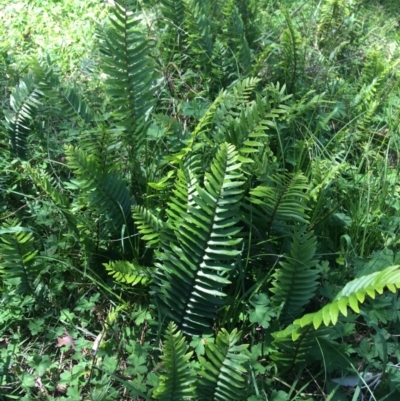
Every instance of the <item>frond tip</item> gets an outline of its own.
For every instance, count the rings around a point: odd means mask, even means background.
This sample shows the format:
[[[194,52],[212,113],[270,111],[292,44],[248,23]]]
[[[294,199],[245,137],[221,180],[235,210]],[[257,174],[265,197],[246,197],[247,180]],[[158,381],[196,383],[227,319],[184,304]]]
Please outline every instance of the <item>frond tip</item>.
[[[161,375],[159,385],[153,393],[153,397],[159,400],[165,401],[184,400],[192,399],[192,396],[195,389],[195,374],[189,365],[189,361],[194,352],[187,352],[188,348],[184,337],[177,327],[175,323],[170,322],[166,331],[165,340],[163,346],[163,356],[161,357],[164,363],[165,374]]]
[[[395,265],[387,268],[382,271],[374,273],[352,280],[339,292],[332,302],[326,305],[317,312],[307,314],[293,322],[294,323],[282,331],[274,333],[274,338],[285,337],[291,335],[294,341],[298,339],[301,334],[301,329],[308,325],[313,324],[314,328],[318,329],[322,323],[326,326],[337,323],[340,314],[347,316],[348,306],[350,306],[356,313],[360,313],[359,304],[365,301],[367,295],[374,299],[376,294],[382,294],[385,288],[394,293],[400,286],[400,265]]]
[[[109,275],[110,275],[117,281],[124,283],[129,284],[133,286],[139,284],[148,284],[151,279],[150,274],[146,269],[141,266],[135,261],[133,263],[126,261],[111,261],[111,262],[103,264]]]
[[[222,401],[236,400],[240,399],[241,391],[245,386],[244,384],[245,380],[243,376],[247,371],[242,365],[249,358],[242,353],[248,346],[248,344],[236,345],[242,334],[235,329],[230,333],[223,328],[218,334],[215,343],[211,342],[206,342],[206,355],[210,361],[201,358],[202,370],[200,374],[202,377],[199,382],[198,392],[199,394],[198,399],[205,401],[211,400]]]

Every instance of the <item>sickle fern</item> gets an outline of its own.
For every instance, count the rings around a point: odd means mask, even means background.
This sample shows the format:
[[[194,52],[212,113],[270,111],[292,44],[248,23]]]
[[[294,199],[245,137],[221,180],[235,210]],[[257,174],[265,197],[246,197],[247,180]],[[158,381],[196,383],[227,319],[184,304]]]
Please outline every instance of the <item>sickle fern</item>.
[[[165,340],[163,346],[163,355],[161,358],[164,363],[165,374],[161,375],[160,380],[160,384],[153,393],[153,397],[159,400],[164,401],[186,400],[191,399],[196,388],[195,383],[195,373],[189,365],[189,361],[194,352],[188,352],[188,347],[181,331],[179,331],[175,323],[170,322],[165,334]]]
[[[186,400],[211,401],[226,401],[243,399],[241,393],[246,384],[243,375],[247,372],[243,364],[249,358],[242,353],[247,349],[248,344],[237,345],[241,338],[241,333],[235,329],[230,333],[223,328],[217,335],[215,342],[209,340],[205,344],[205,357],[199,357],[200,364],[191,364],[193,352],[188,352],[188,347],[182,333],[173,322],[170,322],[166,331],[165,340],[163,344],[163,357],[162,355],[164,373],[160,378],[160,383],[153,394],[154,398],[164,401]],[[200,366],[197,381],[194,369],[195,365]]]
[[[114,116],[121,121],[126,130],[124,137],[124,144],[133,150],[139,148],[146,132],[148,114],[154,103],[153,96],[154,90],[153,86],[154,70],[149,54],[150,47],[148,41],[140,28],[140,16],[136,15],[115,1],[115,7],[111,8],[109,21],[111,26],[103,30],[100,35],[101,41],[102,68],[107,77],[105,82],[107,94],[111,97],[114,110]],[[135,158],[136,150],[131,156]]]
[[[382,294],[385,288],[394,293],[400,286],[400,265],[391,266],[379,272],[373,273],[350,281],[336,296],[333,301],[326,305],[317,312],[307,314],[300,318],[295,320],[292,325],[288,326],[285,330],[275,333],[274,336],[278,338],[292,335],[293,340],[298,339],[302,332],[303,328],[312,324],[314,329],[318,329],[323,323],[325,326],[334,325],[337,323],[340,315],[347,316],[347,312],[349,305],[356,313],[360,313],[359,303],[363,303],[366,299],[366,295],[375,298],[376,293]]]
[[[38,251],[35,250],[33,233],[28,229],[20,226],[19,221],[15,219],[4,222],[0,232],[0,278],[9,284],[16,286],[19,293],[34,293],[34,283],[40,272],[40,267],[37,256]]]
[[[27,136],[29,135],[31,122],[34,112],[41,103],[40,98],[42,94],[32,74],[28,74],[21,79],[18,85],[14,90],[11,96],[10,104],[14,114],[6,116],[6,126],[10,140],[12,153],[21,158],[26,158],[26,146]]]
[[[305,232],[307,226],[303,226],[295,230],[292,241],[290,254],[285,255],[285,260],[280,262],[281,267],[274,273],[271,292],[273,292],[272,303],[281,308],[280,313],[280,320],[284,323],[288,323],[302,314],[304,306],[307,305],[311,298],[315,295],[315,291],[317,287],[318,271],[314,268],[317,262],[315,257],[316,247],[316,239],[313,234]]]
[[[229,283],[229,274],[235,266],[235,260],[240,253],[238,246],[241,241],[238,235],[241,230],[238,226],[239,218],[237,212],[242,194],[242,177],[237,153],[232,145],[222,144],[204,180],[204,187],[197,185],[196,181],[190,182],[189,191],[180,183],[176,190],[174,200],[169,206],[168,228],[162,236],[163,250],[157,253],[159,258],[155,295],[165,314],[174,321],[183,332],[193,335],[197,335],[209,330],[211,319],[215,317],[217,307],[223,304],[222,299],[225,295],[222,290],[223,286]]]

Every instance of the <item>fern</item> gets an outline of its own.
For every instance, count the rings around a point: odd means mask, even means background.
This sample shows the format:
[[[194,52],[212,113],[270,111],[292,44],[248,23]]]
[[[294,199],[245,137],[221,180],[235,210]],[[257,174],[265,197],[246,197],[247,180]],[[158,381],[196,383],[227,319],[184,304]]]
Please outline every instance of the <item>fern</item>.
[[[236,226],[239,220],[237,213],[242,192],[242,177],[237,153],[232,145],[222,144],[211,166],[210,172],[205,175],[204,188],[195,185],[192,191],[193,183],[189,184],[189,191],[180,183],[181,195],[176,196],[168,211],[169,218],[168,223],[173,235],[168,230],[163,239],[163,252],[159,252],[158,276],[156,294],[166,313],[184,332],[192,335],[201,334],[210,327],[210,320],[215,316],[216,306],[224,304],[220,298],[226,296],[222,291],[222,286],[229,283],[228,275],[235,266],[235,259],[241,252],[236,248],[241,241],[237,236],[241,229]],[[187,194],[193,194],[192,198]]]
[[[235,5],[235,0],[231,0],[226,2],[223,12],[225,22],[223,28],[223,42],[227,43],[230,49],[230,54],[227,56],[232,59],[231,63],[233,68],[233,71],[238,78],[242,76],[242,74],[246,75],[250,72],[251,66],[251,58],[250,49],[246,38],[242,19],[237,7]],[[238,70],[239,65],[241,70],[239,72]]]
[[[71,84],[62,85],[58,76],[54,70],[51,59],[48,57],[33,63],[32,67],[36,82],[41,91],[48,99],[51,103],[51,107],[58,107],[61,115],[65,118],[70,118],[77,116],[85,122],[88,123],[92,121],[94,117],[94,113],[93,112],[84,98],[82,93],[78,89]]]
[[[147,210],[141,206],[135,206],[133,209],[133,216],[138,230],[141,235],[141,239],[145,241],[148,247],[155,248],[159,246],[161,242],[160,237],[161,232],[165,226],[164,222],[158,218],[151,212]]]
[[[133,234],[133,223],[131,215],[132,202],[128,188],[121,178],[115,173],[109,173],[103,170],[93,155],[89,156],[82,150],[67,145],[66,150],[66,156],[68,161],[68,165],[77,175],[79,185],[86,195],[89,203],[96,211],[99,215],[105,217],[105,221],[113,232],[117,234],[121,234],[124,227],[127,229],[128,233]]]
[[[30,132],[30,126],[34,111],[36,110],[41,103],[40,98],[43,94],[40,90],[32,74],[28,74],[21,79],[18,85],[14,90],[11,96],[10,103],[12,109],[14,113],[13,115],[6,115],[6,125],[10,141],[12,153],[18,157],[25,158],[27,149],[26,144],[27,138]]]
[[[33,294],[35,292],[34,283],[40,272],[41,268],[37,256],[38,250],[35,250],[33,234],[30,229],[22,227],[17,219],[11,220],[4,222],[0,232],[0,277],[8,284],[17,287],[17,292]]]
[[[219,401],[239,400],[243,399],[242,391],[245,387],[245,380],[243,376],[247,370],[241,365],[249,359],[243,353],[247,348],[249,344],[236,345],[241,338],[241,333],[235,329],[230,333],[223,328],[217,335],[215,343],[211,342],[206,342],[205,351],[208,361],[204,358],[199,358],[202,366],[200,374],[202,377],[199,382],[198,387],[198,400],[210,401],[212,400]]]
[[[307,178],[300,172],[295,174],[282,174],[271,177],[269,185],[264,184],[255,188],[250,191],[250,199],[253,204],[259,205],[266,214],[268,221],[267,231],[269,234],[272,228],[288,234],[288,228],[283,225],[286,221],[292,224],[294,222],[308,224],[309,219],[305,212],[308,208],[305,203],[308,199],[308,194],[305,192],[308,188]]]
[[[340,36],[340,31],[344,29],[345,18],[351,13],[351,2],[344,0],[326,0],[322,6],[317,29],[317,34],[320,47],[324,49],[328,54],[336,46],[338,41],[341,40],[343,34]],[[338,40],[334,40],[336,37]]]
[[[213,37],[211,24],[207,17],[207,9],[206,11],[207,2],[200,2],[193,0],[185,0],[185,13],[186,17],[185,22],[185,26],[187,34],[187,40],[188,48],[194,60],[194,67],[198,69],[204,69],[208,70],[213,51]]]
[[[287,25],[287,29],[284,30],[281,37],[283,53],[284,53],[284,58],[281,64],[284,70],[285,74],[285,80],[287,84],[288,92],[291,93],[295,91],[295,87],[301,55],[300,52],[302,44],[300,35],[295,29],[291,18],[289,13],[286,9],[282,9],[282,12],[285,18]]]
[[[167,28],[162,40],[162,48],[160,49],[164,56],[163,59],[167,62],[182,60],[183,46],[186,41],[187,35],[184,29],[184,25],[186,16],[185,9],[185,0],[161,0],[161,11],[167,23]]]
[[[151,280],[151,273],[141,266],[136,262],[120,261],[113,261],[111,262],[103,264],[108,274],[112,276],[116,281],[123,283],[129,284],[133,286],[139,284],[148,284]]]
[[[317,262],[315,258],[316,246],[316,237],[311,233],[306,233],[306,225],[295,229],[292,241],[290,254],[284,255],[285,260],[280,262],[281,267],[274,273],[271,292],[273,292],[272,302],[276,307],[280,307],[280,320],[286,324],[302,314],[304,307],[315,294],[318,282],[318,271],[314,268]]]
[[[195,374],[188,363],[194,352],[188,352],[188,347],[182,334],[178,329],[175,323],[170,322],[165,334],[165,340],[163,344],[163,355],[161,358],[164,362],[163,367],[166,372],[160,376],[160,383],[153,393],[153,398],[163,401],[169,401],[193,399],[193,394],[196,388],[195,383]]]
[[[51,178],[48,174],[44,173],[40,173],[36,170],[32,168],[28,168],[28,171],[33,182],[44,191],[45,194],[53,201],[55,205],[58,209],[64,216],[68,223],[71,229],[78,235],[78,221],[77,217],[73,214],[70,208],[70,203],[69,198],[62,194],[60,189],[57,189],[57,186],[55,180]]]
[[[316,331],[305,329],[297,340],[293,341],[291,337],[275,337],[275,333],[273,333],[274,339],[272,342],[272,350],[271,359],[277,364],[278,368],[283,368],[287,371],[295,366],[307,365],[310,366],[313,351],[320,348],[323,343],[325,347],[330,345],[335,347],[336,351],[341,347],[334,341],[337,335],[331,327],[323,327]]]
[[[115,6],[110,9],[110,27],[104,30],[100,35],[101,39],[102,69],[107,75],[105,82],[107,94],[111,96],[115,117],[121,121],[126,130],[124,137],[124,144],[135,151],[132,155],[131,161],[134,161],[136,151],[141,145],[146,132],[148,115],[154,103],[153,96],[155,88],[153,87],[154,69],[149,54],[150,46],[140,28],[140,16],[136,15],[124,8],[116,1]]]
[[[387,268],[379,272],[374,273],[352,280],[340,291],[332,301],[317,312],[307,314],[300,318],[295,320],[292,325],[288,326],[285,330],[275,333],[273,336],[277,338],[291,335],[293,340],[298,339],[301,334],[303,327],[313,324],[314,329],[318,329],[322,323],[326,326],[337,323],[340,314],[347,316],[347,310],[349,306],[357,313],[360,313],[359,304],[365,301],[367,295],[374,299],[377,293],[382,294],[385,288],[394,293],[400,286],[400,265],[395,265]]]

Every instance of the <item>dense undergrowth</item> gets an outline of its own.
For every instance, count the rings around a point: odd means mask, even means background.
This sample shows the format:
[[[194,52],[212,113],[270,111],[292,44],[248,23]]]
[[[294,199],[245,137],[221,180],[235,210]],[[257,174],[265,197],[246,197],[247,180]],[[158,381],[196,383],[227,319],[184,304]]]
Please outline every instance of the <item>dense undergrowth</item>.
[[[277,401],[300,400],[398,400],[400,396],[399,332],[400,304],[396,290],[400,287],[400,212],[399,159],[400,145],[399,30],[396,1],[339,0],[253,1],[227,0],[65,1],[0,1],[0,74],[2,122],[0,129],[0,400],[262,400]]]

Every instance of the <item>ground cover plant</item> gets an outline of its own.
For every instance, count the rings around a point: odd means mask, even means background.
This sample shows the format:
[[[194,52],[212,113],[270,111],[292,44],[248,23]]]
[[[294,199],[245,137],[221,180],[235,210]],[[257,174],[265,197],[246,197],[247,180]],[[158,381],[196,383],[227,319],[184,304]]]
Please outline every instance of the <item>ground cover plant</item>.
[[[400,395],[399,303],[400,269],[398,250],[400,221],[399,154],[399,33],[395,2],[357,0],[289,1],[189,0],[82,2],[10,2],[2,0],[0,75],[2,113],[0,131],[0,399],[35,400],[310,400],[397,400]]]

